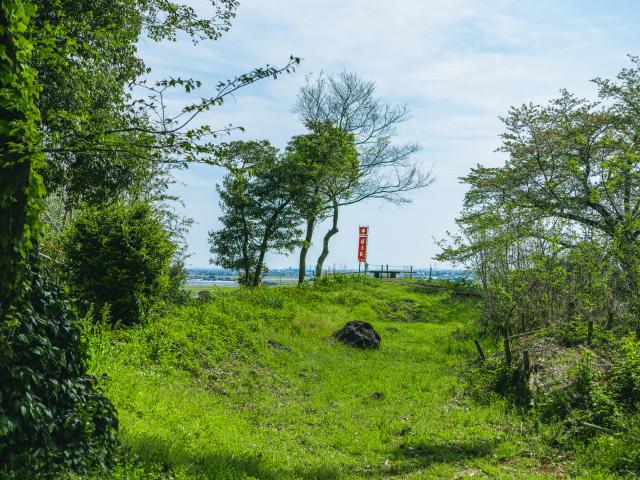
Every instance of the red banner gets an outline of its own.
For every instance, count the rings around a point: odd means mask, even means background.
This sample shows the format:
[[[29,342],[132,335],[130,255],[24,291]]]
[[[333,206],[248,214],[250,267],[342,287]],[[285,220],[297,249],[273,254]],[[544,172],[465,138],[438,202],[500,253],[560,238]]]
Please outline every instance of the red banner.
[[[368,227],[361,226],[359,229],[358,253],[358,262],[366,262],[367,246],[368,231]]]

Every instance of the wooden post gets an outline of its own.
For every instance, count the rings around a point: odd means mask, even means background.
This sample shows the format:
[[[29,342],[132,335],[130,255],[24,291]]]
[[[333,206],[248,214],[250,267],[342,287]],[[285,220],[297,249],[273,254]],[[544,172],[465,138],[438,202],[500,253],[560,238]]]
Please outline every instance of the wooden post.
[[[410,279],[414,278],[413,277],[413,268],[414,267],[410,266]]]
[[[432,280],[432,267],[430,264],[429,275],[429,282],[433,281]]]
[[[588,322],[587,342],[587,345],[590,346],[592,345],[593,339],[593,321],[591,318]]]
[[[525,410],[531,406],[531,390],[530,386],[531,374],[531,365],[529,351],[524,349],[522,356],[523,356],[523,367],[522,390],[522,405]]]
[[[512,361],[512,354],[511,350],[510,341],[508,335],[505,335],[503,343],[504,347],[505,358],[505,362],[507,365],[511,365]]]
[[[531,370],[530,358],[529,351],[524,349],[523,354],[523,365],[526,378],[528,380],[530,376]]]
[[[607,314],[607,327],[606,325],[607,330],[611,330],[613,327],[615,319],[615,315],[613,307],[610,305],[608,305]]]
[[[474,341],[476,348],[478,352],[479,358],[481,363],[484,363],[485,359],[486,359],[485,354],[481,345],[478,339],[475,339]]]

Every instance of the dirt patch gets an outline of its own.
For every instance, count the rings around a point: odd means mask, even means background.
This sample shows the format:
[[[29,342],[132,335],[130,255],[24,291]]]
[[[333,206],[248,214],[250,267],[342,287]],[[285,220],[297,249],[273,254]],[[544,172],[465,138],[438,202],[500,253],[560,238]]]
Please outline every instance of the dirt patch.
[[[567,387],[571,382],[571,373],[581,359],[583,352],[583,348],[570,347],[562,346],[554,337],[530,335],[517,338],[512,341],[512,347],[515,359],[520,360],[525,349],[529,352],[532,372],[530,386],[534,394]],[[594,356],[593,367],[602,372],[607,371],[611,366],[609,361],[598,356]]]
[[[383,321],[402,322],[406,323],[419,322],[427,322],[431,320],[429,313],[424,305],[420,305],[415,301],[411,299],[400,299],[389,302],[377,311],[378,319]]]

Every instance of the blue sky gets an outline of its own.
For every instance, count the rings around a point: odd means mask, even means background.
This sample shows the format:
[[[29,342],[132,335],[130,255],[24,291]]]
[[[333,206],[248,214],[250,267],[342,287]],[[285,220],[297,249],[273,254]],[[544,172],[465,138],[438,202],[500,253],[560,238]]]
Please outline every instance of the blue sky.
[[[268,139],[280,148],[294,135],[304,130],[292,107],[298,90],[307,75],[348,69],[376,82],[379,96],[389,102],[409,105],[412,116],[398,131],[398,141],[417,141],[424,147],[418,157],[426,167],[433,166],[438,181],[426,190],[413,194],[411,204],[398,207],[373,201],[342,210],[339,233],[334,239],[326,265],[356,267],[357,226],[370,225],[369,263],[428,266],[439,249],[433,242],[455,228],[454,219],[460,210],[465,189],[457,179],[478,163],[496,165],[505,160],[496,150],[502,128],[499,118],[512,105],[547,102],[563,88],[593,99],[595,90],[588,80],[595,77],[611,77],[628,64],[626,54],[640,54],[640,2],[616,0],[555,1],[389,0],[242,0],[232,28],[221,40],[193,45],[187,41],[157,44],[142,41],[140,51],[155,76],[191,76],[204,81],[203,95],[219,81],[263,64],[285,64],[290,54],[304,58],[298,72],[243,89],[224,105],[200,119],[214,126],[241,125],[247,130],[229,139]],[[210,166],[194,166],[177,174],[172,192],[182,197],[185,213],[196,221],[188,236],[191,266],[209,266],[207,232],[218,227],[219,206],[214,187],[225,172]],[[266,261],[272,267],[296,266],[295,254],[289,257],[272,254]],[[314,264],[324,227],[320,228],[309,256]],[[206,14],[207,1],[193,0],[192,5]],[[178,106],[185,98],[171,99]]]

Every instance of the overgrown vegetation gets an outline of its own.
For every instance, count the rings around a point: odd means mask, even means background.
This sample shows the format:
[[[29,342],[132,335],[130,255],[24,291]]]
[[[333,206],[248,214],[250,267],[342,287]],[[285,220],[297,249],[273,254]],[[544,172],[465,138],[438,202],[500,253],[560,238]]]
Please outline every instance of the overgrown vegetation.
[[[167,296],[170,287],[182,287],[170,283],[170,266],[176,250],[159,218],[155,217],[151,205],[144,203],[127,204],[117,202],[112,204],[95,206],[85,206],[68,230],[64,241],[65,263],[68,277],[79,305],[83,307],[85,312],[92,309],[96,316],[107,314],[112,321],[127,324],[136,323],[158,301]]]
[[[112,459],[117,423],[111,403],[96,389],[94,378],[86,374],[86,360],[75,309],[60,283],[72,284],[73,291],[89,301],[116,306],[118,316],[134,315],[160,291],[158,277],[180,278],[180,258],[176,258],[169,273],[158,275],[158,270],[166,270],[167,254],[178,249],[166,240],[178,237],[184,224],[165,207],[169,168],[195,161],[213,162],[218,146],[210,141],[222,132],[208,125],[192,126],[191,122],[201,113],[223,103],[226,96],[258,80],[291,71],[300,60],[292,57],[285,66],[259,68],[218,84],[213,92],[171,114],[165,106],[169,92],[177,87],[190,92],[202,85],[196,79],[171,78],[148,85],[143,78],[149,71],[137,54],[137,44],[143,35],[154,41],[173,40],[184,33],[194,41],[215,40],[228,29],[238,3],[234,0],[212,0],[213,18],[201,18],[192,7],[172,2],[131,0],[99,2],[8,0],[0,4],[0,475],[4,478],[50,478],[62,472],[83,472],[106,467]],[[139,241],[138,249],[112,248],[124,256],[120,258],[126,275],[113,275],[106,283],[140,277],[115,295],[103,297],[106,278],[91,281],[83,265],[75,264],[76,279],[60,274],[59,241],[72,220],[80,214],[77,226],[100,226],[86,219],[104,203],[111,205],[137,205],[137,201],[150,202],[161,212],[168,233],[156,228],[144,232],[157,234],[148,240],[161,241],[154,253],[159,253],[157,268],[134,257],[147,254]],[[68,253],[82,255],[86,262],[106,250],[79,237]],[[46,193],[53,196],[59,219],[44,210]],[[100,238],[132,240],[128,235],[112,234],[115,229]],[[41,215],[54,233],[41,242],[45,231]],[[110,284],[111,292],[122,285]]]
[[[122,459],[112,472],[112,478],[238,479],[349,478],[463,478],[470,475],[480,478],[554,478],[573,467],[536,438],[535,433],[499,400],[489,405],[479,405],[459,394],[459,367],[473,352],[473,322],[480,308],[480,299],[358,277],[328,276],[314,286],[248,289],[210,288],[210,298],[179,307],[143,325],[126,329],[87,325],[92,371],[101,378],[106,374],[104,388],[117,406],[121,423]],[[331,333],[355,318],[372,323],[382,337],[381,348],[374,352],[356,350],[333,341]],[[398,307],[410,303],[412,314]]]
[[[83,471],[106,465],[114,448],[117,423],[112,405],[96,388],[94,378],[86,374],[86,356],[73,310],[64,292],[37,268],[38,245],[43,228],[39,218],[42,208],[43,187],[40,172],[44,160],[38,128],[40,117],[36,104],[40,90],[36,83],[36,73],[30,66],[34,45],[27,35],[34,12],[33,6],[17,0],[9,0],[0,5],[0,123],[0,478],[17,478],[49,476],[68,470]]]
[[[546,106],[528,105],[512,109],[504,120],[506,126],[501,150],[510,156],[503,167],[476,167],[462,180],[470,186],[459,222],[461,233],[445,246],[439,259],[461,263],[473,268],[485,301],[479,324],[486,335],[500,341],[500,354],[486,360],[476,375],[483,379],[480,389],[488,389],[511,398],[524,414],[545,424],[545,430],[556,428],[552,441],[568,450],[591,451],[594,466],[603,455],[594,453],[609,441],[617,447],[600,466],[631,476],[640,474],[635,454],[640,443],[635,435],[638,415],[638,399],[636,391],[637,359],[639,348],[638,235],[637,226],[640,160],[638,101],[640,94],[640,61],[631,56],[632,66],[621,71],[616,80],[594,79],[601,101],[595,102],[577,98],[565,91]],[[620,442],[622,438],[630,456],[623,453]]]

